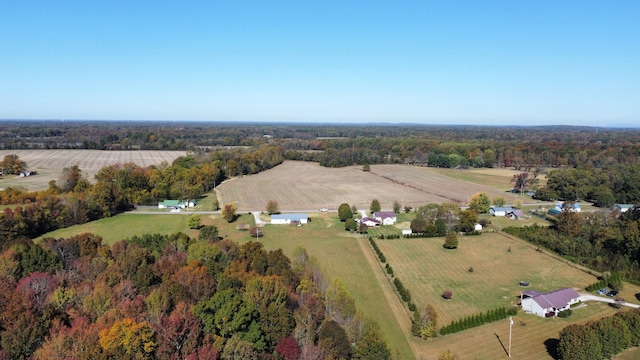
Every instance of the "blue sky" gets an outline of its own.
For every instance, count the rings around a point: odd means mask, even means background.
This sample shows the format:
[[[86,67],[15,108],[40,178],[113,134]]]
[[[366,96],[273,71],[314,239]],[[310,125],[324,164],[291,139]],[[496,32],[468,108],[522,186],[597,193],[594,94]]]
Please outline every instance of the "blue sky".
[[[0,118],[41,119],[63,119],[367,122],[450,124],[536,125],[547,124],[606,126],[604,125],[640,125],[640,1],[344,1],[78,1],[0,1]]]

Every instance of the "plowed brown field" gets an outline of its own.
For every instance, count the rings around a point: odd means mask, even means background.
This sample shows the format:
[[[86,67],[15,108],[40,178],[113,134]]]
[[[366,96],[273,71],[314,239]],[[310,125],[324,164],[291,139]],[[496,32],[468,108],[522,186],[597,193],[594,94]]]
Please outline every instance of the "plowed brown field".
[[[452,178],[438,173],[429,168],[406,165],[373,165],[370,172],[364,172],[360,166],[354,166],[342,168],[325,168],[316,163],[287,161],[273,169],[257,174],[227,181],[218,187],[222,203],[235,202],[241,211],[264,209],[269,200],[277,200],[281,211],[316,211],[320,208],[336,209],[341,203],[355,204],[359,209],[368,210],[372,199],[378,199],[383,210],[391,210],[394,201],[401,202],[403,206],[417,207],[430,203],[452,202],[462,205],[466,204],[471,196],[478,192],[487,192],[490,197],[503,196],[511,203],[516,199],[512,194],[490,187]],[[510,187],[509,183],[505,183],[505,188]]]
[[[63,168],[77,165],[91,182],[98,170],[104,166],[115,164],[134,163],[141,166],[158,165],[164,161],[170,164],[178,157],[186,155],[186,151],[148,151],[144,150],[134,151],[112,151],[90,150],[0,150],[0,159],[9,154],[17,154],[19,158],[27,163],[27,170],[36,171],[37,175],[21,178],[14,175],[6,175],[0,178],[0,187],[19,186],[32,190],[47,189],[49,180],[58,180]]]

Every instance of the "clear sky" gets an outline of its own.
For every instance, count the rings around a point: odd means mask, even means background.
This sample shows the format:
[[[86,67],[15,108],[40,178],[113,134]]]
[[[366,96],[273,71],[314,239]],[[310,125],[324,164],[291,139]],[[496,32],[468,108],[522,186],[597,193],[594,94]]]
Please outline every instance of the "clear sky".
[[[0,0],[0,119],[68,119],[363,122],[522,125],[558,124],[599,126],[640,124],[640,1],[539,0],[471,1],[357,1],[353,0],[293,1],[262,0],[186,1]]]

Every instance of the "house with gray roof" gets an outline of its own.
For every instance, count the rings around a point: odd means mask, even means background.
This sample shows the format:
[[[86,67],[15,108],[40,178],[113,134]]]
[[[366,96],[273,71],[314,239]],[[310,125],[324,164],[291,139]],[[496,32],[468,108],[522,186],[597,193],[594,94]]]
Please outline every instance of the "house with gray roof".
[[[271,224],[292,224],[290,223],[307,224],[308,222],[308,214],[298,214],[292,213],[290,214],[275,214],[271,215]]]
[[[578,303],[581,299],[581,297],[577,292],[570,288],[564,288],[545,293],[532,290],[528,290],[521,293],[522,300],[521,301],[522,309],[527,313],[532,313],[542,317],[552,317],[557,316],[559,312],[569,309],[571,305]]]

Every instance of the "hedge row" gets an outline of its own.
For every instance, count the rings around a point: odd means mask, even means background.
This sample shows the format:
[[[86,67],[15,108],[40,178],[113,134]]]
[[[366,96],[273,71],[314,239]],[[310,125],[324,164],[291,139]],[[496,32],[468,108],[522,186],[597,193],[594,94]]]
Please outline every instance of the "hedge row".
[[[382,263],[386,263],[386,258],[377,245],[371,236],[368,239],[370,243],[376,252],[379,259]]]
[[[623,279],[621,275],[617,272],[613,272],[608,276],[603,277],[601,280],[586,287],[586,291],[596,291],[603,288],[610,287],[614,288],[622,283]]]
[[[460,320],[454,321],[450,324],[441,328],[439,334],[443,335],[455,333],[485,324],[503,319],[510,315],[514,315],[518,312],[516,308],[511,308],[508,310],[503,307],[492,310],[490,310],[485,313],[481,313],[466,317]]]
[[[403,301],[407,302],[408,304],[411,300],[411,296],[408,289],[406,289],[400,280],[396,277],[394,280],[394,284]]]

